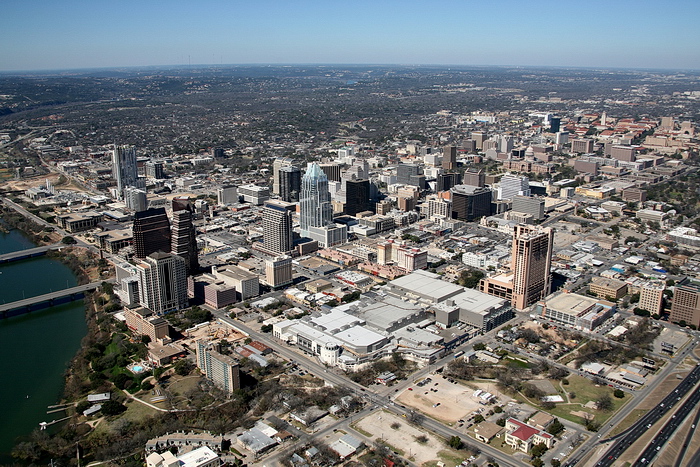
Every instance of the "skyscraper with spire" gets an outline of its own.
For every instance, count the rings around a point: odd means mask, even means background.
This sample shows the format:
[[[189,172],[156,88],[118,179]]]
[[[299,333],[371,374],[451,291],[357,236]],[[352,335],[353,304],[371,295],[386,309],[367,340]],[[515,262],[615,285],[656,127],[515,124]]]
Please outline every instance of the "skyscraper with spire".
[[[309,229],[313,227],[322,227],[332,223],[333,213],[330,194],[328,187],[328,178],[316,162],[312,162],[308,166],[307,170],[301,181],[300,210],[300,224],[302,236],[309,236]]]

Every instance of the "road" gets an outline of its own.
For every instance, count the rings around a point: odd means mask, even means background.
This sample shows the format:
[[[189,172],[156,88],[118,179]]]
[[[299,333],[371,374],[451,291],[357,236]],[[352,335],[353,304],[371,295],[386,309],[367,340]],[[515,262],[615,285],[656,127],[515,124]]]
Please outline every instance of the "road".
[[[334,372],[288,348],[284,345],[265,334],[258,332],[227,316],[225,311],[218,310],[213,313],[219,319],[239,329],[253,338],[273,348],[281,356],[289,360],[293,360],[299,367],[335,385],[346,388],[352,391],[358,396],[363,398],[371,405],[381,406],[394,413],[401,416],[411,414],[412,410],[394,402],[387,394],[380,394],[371,389],[354,382],[343,376]],[[464,433],[455,430],[425,416],[421,425],[446,439],[456,435],[465,440]],[[495,459],[502,465],[513,465],[513,458],[494,448],[471,439],[469,439],[470,443],[479,447],[483,453]],[[454,357],[443,358],[445,363]],[[406,387],[413,382],[403,382]],[[421,371],[426,373],[430,370],[426,368]]]

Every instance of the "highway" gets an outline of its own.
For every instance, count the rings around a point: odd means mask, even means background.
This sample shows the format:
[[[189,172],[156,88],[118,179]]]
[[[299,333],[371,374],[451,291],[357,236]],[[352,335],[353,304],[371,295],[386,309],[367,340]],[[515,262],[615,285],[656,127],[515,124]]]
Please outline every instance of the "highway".
[[[663,427],[651,441],[643,452],[639,455],[635,464],[643,466],[651,463],[652,459],[657,455],[686,417],[694,408],[700,400],[700,389],[696,388],[685,402],[667,422]]]
[[[683,460],[688,449],[688,447],[695,434],[697,430],[698,423],[700,422],[700,409],[696,408],[696,413],[692,421],[682,447],[677,456],[676,462],[673,467],[681,467]],[[694,461],[686,465],[698,465],[698,459],[695,458],[700,457],[700,449],[695,454],[693,460]]]
[[[601,459],[596,463],[596,467],[610,467],[620,456],[627,449],[635,442],[674,406],[683,397],[700,381],[700,365],[698,365],[687,375],[685,379],[654,408],[649,411],[626,431],[623,436],[617,437],[617,441],[608,449]],[[580,457],[573,459],[565,465],[572,466],[579,462],[583,456],[583,452]]]

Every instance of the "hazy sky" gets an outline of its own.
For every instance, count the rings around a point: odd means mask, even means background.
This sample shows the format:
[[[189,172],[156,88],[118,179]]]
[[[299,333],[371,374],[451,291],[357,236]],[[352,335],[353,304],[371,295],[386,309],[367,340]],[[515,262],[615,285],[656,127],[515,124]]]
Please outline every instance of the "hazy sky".
[[[29,70],[152,65],[286,63],[505,65],[662,68],[700,69],[700,0],[670,0],[662,2],[616,0],[572,2],[540,0],[372,0],[245,0],[1,0],[0,5],[0,70]]]

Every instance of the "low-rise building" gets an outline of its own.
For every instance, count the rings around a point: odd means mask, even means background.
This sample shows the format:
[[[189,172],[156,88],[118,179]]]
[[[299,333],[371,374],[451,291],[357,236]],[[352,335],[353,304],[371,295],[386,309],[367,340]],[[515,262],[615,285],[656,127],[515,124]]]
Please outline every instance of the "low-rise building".
[[[614,279],[602,277],[593,277],[589,286],[589,291],[593,293],[598,297],[613,301],[615,301],[625,296],[628,292],[627,284],[622,281]]]
[[[513,449],[528,453],[535,444],[544,444],[547,448],[551,448],[554,442],[553,436],[535,427],[513,418],[507,418],[505,428],[505,443]]]
[[[561,293],[553,297],[536,305],[535,312],[539,312],[541,316],[546,318],[580,330],[592,331],[610,317],[616,308],[614,303],[592,297],[588,297],[572,293]]]

